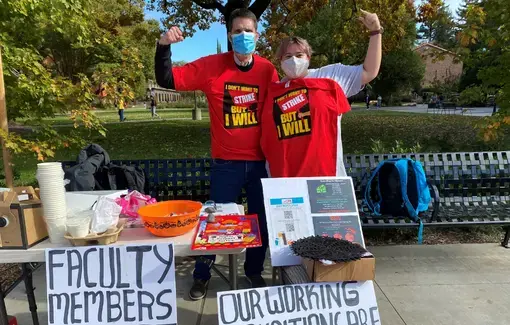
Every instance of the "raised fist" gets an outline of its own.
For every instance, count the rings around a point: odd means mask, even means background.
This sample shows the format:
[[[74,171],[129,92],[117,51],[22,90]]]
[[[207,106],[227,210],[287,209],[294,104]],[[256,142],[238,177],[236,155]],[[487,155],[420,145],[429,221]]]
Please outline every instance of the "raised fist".
[[[368,12],[364,10],[360,9],[360,17],[358,18],[369,30],[370,31],[377,31],[381,29],[381,25],[378,17],[377,14]]]
[[[184,40],[183,35],[181,31],[178,27],[174,26],[169,30],[161,35],[161,37],[159,41],[159,44],[164,45],[168,45],[180,42]]]

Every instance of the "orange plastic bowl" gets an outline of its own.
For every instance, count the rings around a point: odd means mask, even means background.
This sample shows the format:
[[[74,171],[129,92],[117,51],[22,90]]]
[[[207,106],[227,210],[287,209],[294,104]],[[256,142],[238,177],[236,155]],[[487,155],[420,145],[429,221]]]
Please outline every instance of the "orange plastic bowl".
[[[176,200],[172,201],[166,201],[142,207],[137,211],[143,221],[144,227],[154,235],[162,237],[173,237],[182,235],[192,230],[197,224],[199,219],[199,215],[202,205],[200,202],[180,200]],[[177,214],[176,216],[172,216],[172,214]]]

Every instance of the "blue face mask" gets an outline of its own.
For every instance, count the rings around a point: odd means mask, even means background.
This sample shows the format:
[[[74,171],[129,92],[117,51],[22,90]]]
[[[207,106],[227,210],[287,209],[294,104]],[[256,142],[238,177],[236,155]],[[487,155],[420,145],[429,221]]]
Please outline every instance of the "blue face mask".
[[[250,54],[254,52],[256,43],[255,40],[255,33],[247,32],[241,32],[243,33],[236,34],[232,34],[232,44],[234,52],[244,55]]]

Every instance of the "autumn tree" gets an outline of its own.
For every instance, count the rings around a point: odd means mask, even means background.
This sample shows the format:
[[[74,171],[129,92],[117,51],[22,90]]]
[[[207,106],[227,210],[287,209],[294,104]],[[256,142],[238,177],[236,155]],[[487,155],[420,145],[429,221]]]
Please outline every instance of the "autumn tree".
[[[456,26],[451,12],[446,4],[441,0],[428,0],[420,4],[417,12],[418,22],[421,24],[418,30],[418,39],[433,43],[447,49],[451,49],[455,47]]]
[[[471,65],[475,62],[484,62],[484,65],[478,66],[477,78],[487,93],[492,93],[496,95],[496,101],[500,108],[499,112],[491,118],[486,120],[483,137],[487,140],[494,140],[502,130],[507,129],[510,124],[510,75],[507,71],[510,71],[510,26],[507,21],[510,16],[510,8],[506,0],[482,0],[465,2],[463,7],[465,10],[461,19],[462,23],[459,38],[460,43],[464,50],[463,55],[467,62]]]
[[[264,56],[273,59],[274,64],[279,68],[279,64],[274,57],[274,53],[283,37],[291,35],[299,36],[307,39],[313,50],[311,68],[339,62],[345,64],[359,64],[363,62],[366,54],[369,38],[368,33],[357,20],[359,8],[376,13],[384,26],[383,57],[381,71],[377,79],[371,83],[374,91],[389,99],[394,94],[407,92],[418,87],[423,75],[423,66],[419,58],[412,50],[416,35],[416,29],[415,10],[413,4],[406,0],[394,1],[390,0],[375,2],[371,1],[349,0],[336,1],[311,0],[307,1],[296,1],[274,2],[264,16],[263,22],[265,29],[262,39],[263,44],[261,48]],[[406,65],[406,69],[401,68]]]
[[[163,21],[166,29],[176,25],[180,26],[186,36],[192,36],[195,32],[196,28],[203,30],[208,30],[213,22],[221,22],[225,23],[227,34],[230,29],[227,25],[231,14],[234,10],[242,8],[247,8],[253,12],[259,19],[268,6],[271,0],[255,0],[252,4],[252,0],[153,0],[147,0],[149,9],[156,10],[166,15]],[[232,50],[230,42],[228,42],[228,51]]]
[[[470,7],[474,5],[481,10],[483,10],[483,3],[479,0],[465,0],[460,6],[457,12],[459,19],[459,25],[461,28],[461,32],[458,36],[458,40],[460,45],[459,52],[461,54],[464,65],[463,72],[460,82],[459,88],[462,90],[476,86],[481,86],[482,82],[478,77],[478,73],[481,68],[490,66],[494,61],[491,56],[486,56],[483,50],[485,46],[482,42],[475,41],[471,41],[465,38],[477,39],[482,27],[485,16],[481,15],[481,11],[475,10],[471,10]],[[468,24],[472,27],[468,31]]]
[[[418,92],[421,87],[421,82],[424,76],[425,70],[425,66],[419,54],[411,49],[399,48],[392,51],[383,56],[379,76],[372,83],[372,92],[377,95],[381,95],[385,101],[390,105],[398,104],[402,97],[409,95],[412,91]]]
[[[357,20],[359,8],[377,13],[385,29],[384,33],[383,52],[387,53],[404,41],[409,46],[415,38],[415,30],[413,26],[414,16],[414,8],[411,1],[403,0],[394,1],[390,0],[383,0],[376,2],[365,0],[346,0],[331,2],[324,0],[315,0],[301,1],[296,0],[292,1],[274,2],[265,14],[263,22],[265,29],[263,34],[264,54],[269,57],[275,50],[282,38],[289,35],[296,35],[306,38],[311,44],[314,50],[317,62],[321,64],[341,62],[346,64],[359,63],[365,56],[369,38],[368,33]]]
[[[143,23],[144,11],[144,2],[128,0],[54,0],[50,2],[27,0],[0,1],[0,44],[2,48],[8,117],[12,121],[24,124],[33,132],[27,136],[15,133],[0,133],[6,141],[6,146],[14,153],[26,151],[34,152],[40,160],[51,156],[58,147],[81,143],[81,137],[76,133],[65,134],[57,132],[47,119],[59,114],[68,116],[76,128],[82,126],[106,134],[101,122],[92,112],[97,90],[103,88],[104,101],[110,103],[121,98],[128,100],[134,97],[133,88],[140,81],[144,67],[141,61],[140,47],[135,44],[144,42],[140,35],[147,32],[134,26]],[[152,26],[154,34],[150,36],[152,49],[160,29],[154,32],[154,22]],[[139,39],[130,41],[134,36]]]

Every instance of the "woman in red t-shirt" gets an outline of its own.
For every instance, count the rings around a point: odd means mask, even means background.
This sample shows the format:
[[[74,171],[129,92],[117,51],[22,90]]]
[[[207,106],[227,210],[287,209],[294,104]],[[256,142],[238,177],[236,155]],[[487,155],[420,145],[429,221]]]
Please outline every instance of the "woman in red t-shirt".
[[[359,92],[365,84],[374,79],[379,71],[381,60],[381,35],[383,30],[376,15],[362,10],[361,20],[370,32],[370,40],[367,55],[363,65],[355,66],[347,66],[340,64],[329,65],[318,69],[308,69],[312,51],[307,41],[298,37],[291,37],[283,40],[276,54],[286,75],[282,82],[272,83],[269,88],[262,114],[262,134],[261,145],[268,164],[271,177],[346,176],[343,160],[340,124],[342,114],[350,110],[347,98]]]

